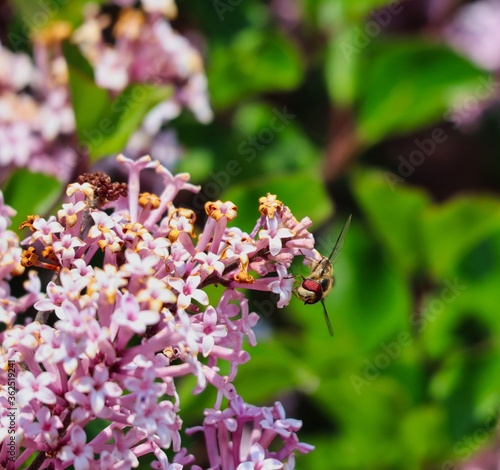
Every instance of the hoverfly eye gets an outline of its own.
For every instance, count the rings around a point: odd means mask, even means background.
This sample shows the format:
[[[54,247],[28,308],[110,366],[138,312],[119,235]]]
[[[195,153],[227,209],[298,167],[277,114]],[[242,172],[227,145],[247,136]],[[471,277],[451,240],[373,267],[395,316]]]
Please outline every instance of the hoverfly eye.
[[[305,279],[302,284],[302,288],[311,293],[307,300],[303,299],[305,303],[312,304],[317,302],[322,299],[323,292],[322,287],[320,283],[312,279]]]

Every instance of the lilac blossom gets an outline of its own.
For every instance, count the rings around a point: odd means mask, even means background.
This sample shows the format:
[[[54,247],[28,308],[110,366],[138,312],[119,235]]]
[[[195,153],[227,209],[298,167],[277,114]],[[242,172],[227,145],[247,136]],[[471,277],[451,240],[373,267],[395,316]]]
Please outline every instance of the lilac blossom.
[[[250,460],[239,464],[236,470],[278,470],[283,468],[283,463],[275,459],[265,459],[265,452],[260,444],[256,443],[250,449],[248,456]]]
[[[197,288],[201,281],[201,276],[194,274],[196,275],[189,276],[186,281],[179,279],[173,279],[169,280],[169,284],[178,292],[178,302],[179,308],[186,308],[192,303],[191,300],[195,299],[203,305],[208,305],[208,295],[201,289],[197,289]]]
[[[28,166],[31,170],[54,174],[64,179],[68,178],[77,160],[77,154],[74,148],[75,122],[73,110],[70,103],[66,69],[59,49],[41,41],[35,34],[33,60],[23,53],[13,53],[0,44],[0,124],[0,167],[6,175],[8,169]]]
[[[481,0],[476,2],[464,5],[447,28],[445,32],[445,36],[452,46],[466,55],[478,65],[483,68],[490,71],[500,71],[500,0]]]
[[[458,470],[498,470],[500,467],[500,452],[498,446],[489,446],[485,449],[479,450],[476,455],[474,455],[466,462],[462,464],[462,463],[455,462],[454,468]]]
[[[204,425],[188,429],[188,434],[200,431],[204,433],[211,468],[236,468],[240,470],[271,470],[284,468],[284,462],[288,457],[288,464],[293,463],[293,454],[295,450],[304,453],[314,450],[312,446],[299,442],[294,431],[287,434],[279,431],[285,421],[281,406],[278,402],[272,407],[256,407],[245,403],[240,396],[235,396],[224,411],[216,410],[205,410],[205,416]],[[281,439],[282,445],[279,450],[271,452],[268,448],[275,439]],[[290,427],[296,430],[301,427],[301,422],[297,420],[290,420]]]
[[[184,107],[191,110],[200,122],[208,122],[213,118],[207,95],[207,82],[204,72],[200,55],[187,39],[175,31],[168,21],[176,16],[177,10],[173,0],[142,0],[142,9],[124,9],[119,15],[113,30],[114,39],[113,43],[105,42],[103,30],[108,26],[104,16],[97,12],[86,21],[75,33],[74,37],[95,69],[96,84],[115,94],[122,92],[130,83],[138,83],[174,86],[174,92],[171,98],[158,104],[146,116],[141,126],[131,137],[125,149],[125,155],[135,158],[147,152],[165,164],[172,161],[179,153],[177,142],[171,131],[164,130],[163,126],[178,116]],[[124,7],[123,2],[114,2]],[[96,24],[98,31],[91,27]]]
[[[31,216],[21,225],[30,230],[22,252],[17,236],[8,229],[13,212],[0,198],[0,241],[2,248],[0,287],[5,294],[0,313],[4,328],[0,334],[0,373],[4,379],[8,363],[14,366],[17,378],[18,444],[15,468],[20,468],[33,458],[38,468],[135,468],[143,455],[154,454],[153,468],[201,470],[196,457],[182,448],[182,402],[177,390],[179,377],[195,376],[194,395],[213,387],[217,392],[213,407],[206,410],[203,425],[186,431],[204,433],[210,469],[294,469],[294,453],[308,453],[312,447],[299,441],[297,434],[303,423],[285,416],[283,406],[259,407],[245,403],[233,384],[240,367],[251,359],[245,345],[256,346],[257,339],[253,330],[259,319],[241,289],[280,293],[279,308],[289,303],[294,283],[289,267],[296,256],[303,258],[305,252],[320,256],[315,250],[309,219],[297,221],[283,203],[270,193],[259,200],[259,216],[251,235],[229,225],[237,216],[237,207],[229,201],[213,201],[206,203],[207,223],[198,233],[194,228],[195,214],[188,209],[174,206],[173,201],[180,191],[198,191],[187,174],[175,175],[147,156],[135,161],[122,157],[117,160],[129,171],[129,185],[112,183],[101,174],[86,174],[68,188],[68,202],[52,217]],[[31,267],[48,270],[53,277],[42,294],[37,274],[29,272],[25,295],[17,299],[10,295],[9,280]],[[147,170],[164,180],[164,190],[160,196],[140,192],[139,175]],[[0,432],[0,466],[8,463],[7,434]],[[6,421],[8,397],[6,387],[0,388],[0,421]],[[205,287],[217,285],[223,291],[217,303],[209,298]],[[88,424],[100,423],[99,433],[92,439],[88,436]],[[32,307],[37,312],[35,322],[25,317],[25,312]],[[278,246],[271,234],[284,233]]]
[[[458,95],[447,113],[447,118],[456,125],[464,129],[475,125],[484,114],[494,105],[498,104],[499,96],[496,85],[497,77],[500,71],[500,0],[481,0],[472,3],[468,3],[460,7],[456,14],[444,29],[444,38],[453,49],[467,57],[479,67],[492,73],[491,78],[478,80],[471,106],[468,94]]]
[[[36,421],[28,424],[24,428],[26,436],[33,438],[41,434],[42,434],[44,441],[48,442],[51,445],[55,445],[59,436],[59,430],[64,426],[59,418],[59,417],[51,415],[49,408],[45,407],[41,407],[36,414]]]
[[[56,404],[56,396],[53,390],[52,390],[47,386],[54,381],[55,376],[48,372],[39,373],[36,377],[30,371],[21,371],[18,376],[17,379],[20,390],[16,397],[18,405],[23,406],[33,399],[46,404]]]
[[[90,469],[93,458],[93,450],[91,446],[86,443],[86,436],[84,430],[78,426],[74,426],[71,431],[71,436],[70,443],[64,446],[59,453],[59,457],[62,462],[72,461],[76,469]]]
[[[165,126],[185,109],[190,110],[200,122],[209,122],[213,116],[208,99],[206,79],[201,56],[188,40],[172,28],[170,21],[176,17],[177,9],[174,0],[144,0],[134,7],[135,2],[116,0],[115,4],[121,7],[111,29],[109,15],[90,1],[82,10],[83,22],[75,29],[67,23],[51,21],[29,38],[33,58],[24,53],[12,52],[0,43],[0,169],[4,178],[15,168],[26,167],[33,171],[51,174],[66,183],[72,177],[77,165],[87,165],[89,142],[79,142],[77,124],[70,94],[69,82],[70,74],[62,49],[63,41],[70,41],[78,47],[93,69],[96,84],[108,92],[110,99],[115,98],[130,84],[147,87],[154,86],[167,86],[172,88],[172,95],[149,111],[140,125],[130,136],[123,150],[129,157],[136,158],[147,153],[169,165],[176,162],[181,152],[174,132]]]

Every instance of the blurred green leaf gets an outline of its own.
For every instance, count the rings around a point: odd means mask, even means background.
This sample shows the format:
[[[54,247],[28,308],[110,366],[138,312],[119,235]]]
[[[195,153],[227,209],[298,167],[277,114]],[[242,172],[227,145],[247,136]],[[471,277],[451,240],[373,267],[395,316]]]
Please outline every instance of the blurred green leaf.
[[[81,145],[87,144],[91,149],[97,139],[103,139],[99,129],[99,121],[101,116],[110,105],[111,101],[108,96],[107,91],[95,85],[93,69],[89,62],[84,57],[77,47],[69,43],[65,42],[63,45],[63,52],[68,65],[70,94],[76,122],[76,128],[79,140]]]
[[[286,174],[287,173],[300,171],[309,171],[318,167],[321,163],[320,152],[303,133],[292,127],[288,131],[284,131],[274,143],[273,145],[263,151],[258,157],[256,161],[263,174],[268,175]],[[317,177],[315,185],[321,185],[324,183]],[[283,158],[272,158],[277,155]]]
[[[448,427],[448,432],[453,442],[465,442],[464,436],[474,435],[479,429],[481,432],[481,442],[476,441],[475,445],[485,445],[488,434],[493,432],[498,418],[498,405],[500,401],[498,393],[498,381],[497,376],[489,374],[499,370],[499,360],[489,351],[479,350],[471,351],[460,351],[443,358],[443,362],[431,385],[431,393],[440,400],[440,404],[447,413]],[[480,398],[484,399],[485,383],[490,394],[495,383],[496,393],[492,400],[488,400],[489,407],[484,407]],[[475,449],[469,448],[469,458]]]
[[[88,147],[92,161],[109,155],[123,151],[130,137],[138,128],[146,115],[152,108],[172,95],[173,88],[168,86],[158,86],[147,84],[130,85],[117,97],[113,100],[109,97],[108,92],[95,84],[92,66],[88,62],[83,56],[77,47],[67,43],[64,46],[64,53],[68,64],[70,88],[80,146]]]
[[[205,180],[211,171],[213,171],[216,158],[212,151],[208,148],[202,147],[191,147],[186,150],[186,152],[176,168],[176,171],[180,173],[185,172],[189,173],[192,181],[196,182]]]
[[[439,405],[435,404],[434,405],[418,406],[406,411],[400,422],[402,442],[407,452],[407,457],[409,462],[421,462],[437,460],[441,457],[443,448],[449,447],[451,444],[447,431],[446,415],[443,409]]]
[[[18,228],[21,222],[27,219],[27,216],[37,214],[44,217],[62,194],[62,183],[53,177],[40,173],[34,173],[24,169],[20,169],[13,172],[4,190],[5,203],[16,209],[17,213],[12,219],[12,229],[19,232]]]
[[[448,201],[440,206],[428,207],[423,215],[423,228],[424,242],[423,246],[432,274],[437,278],[449,276],[457,265],[463,256],[477,244],[488,236],[498,231],[500,227],[500,203],[498,199],[486,196],[469,197],[465,196]]]
[[[352,186],[353,191],[368,220],[371,224],[379,238],[391,254],[394,262],[406,275],[422,267],[423,256],[422,249],[421,219],[424,209],[430,205],[430,199],[424,191],[406,186],[393,186],[388,179],[391,175],[375,171],[359,171],[353,174]]]
[[[458,265],[458,269],[447,272],[447,278],[441,279],[433,294],[424,299],[419,317],[418,328],[423,333],[422,337],[427,351],[434,358],[439,358],[453,351],[459,351],[479,346],[483,347],[492,347],[495,339],[500,333],[500,324],[498,320],[498,307],[500,300],[500,291],[497,287],[500,283],[500,229],[494,235],[479,243],[466,254]],[[466,265],[470,265],[472,270],[467,269]]]
[[[459,90],[462,98],[465,90],[471,99],[480,100],[476,90],[482,86],[487,75],[463,58],[446,47],[415,39],[411,41],[391,41],[378,44],[378,52],[372,60],[367,61],[362,71],[363,91],[360,102],[358,115],[360,136],[366,143],[374,143],[389,135],[412,131],[440,119],[453,103]]]
[[[329,34],[336,33],[340,27],[357,25],[360,30],[365,30],[367,25],[371,20],[370,15],[376,10],[374,20],[384,28],[389,24],[393,17],[404,11],[404,6],[399,2],[384,0],[361,0],[357,1],[347,0],[307,0],[304,4],[304,13],[315,18],[320,28]],[[387,10],[389,14],[388,19],[380,18],[380,12]]]
[[[354,2],[351,0],[340,0],[346,16],[346,20],[349,21],[361,22],[363,19],[366,22],[370,21],[369,15],[373,13],[377,14],[377,9],[382,10],[386,10],[386,4],[391,9],[386,11],[390,12],[389,18],[400,13],[404,10],[404,5],[400,4],[403,2],[397,2],[386,0],[358,0]],[[383,20],[380,27],[383,27],[384,22]],[[378,24],[382,22],[376,19]]]
[[[257,347],[249,349],[252,358],[248,363],[241,366],[241,372],[236,379],[235,384],[238,390],[244,390],[245,400],[251,403],[269,403],[277,394],[299,390],[308,392],[317,386],[319,379],[306,361],[302,361],[290,353],[277,339],[265,338],[260,340]],[[256,382],[259,386],[255,387]]]
[[[146,84],[138,84],[128,86],[109,106],[103,113],[92,131],[94,137],[90,142],[91,158],[95,160],[105,156],[123,151],[130,137],[140,126],[148,112],[158,104],[170,98],[174,87],[166,86],[158,86]]]
[[[221,108],[227,107],[242,99],[249,97],[256,93],[293,89],[299,84],[303,74],[301,58],[295,45],[287,38],[275,32],[266,32],[253,29],[246,29],[238,34],[230,44],[219,44],[214,46],[211,52],[211,59],[208,70],[211,98],[214,105]]]
[[[500,285],[500,228],[471,249],[462,257],[453,273],[462,285],[466,286],[465,292],[457,301],[457,307],[461,308],[469,317],[473,317],[476,321],[484,323],[484,327],[493,338],[500,335],[500,323],[498,319],[498,306],[500,302],[500,289],[496,288]],[[470,328],[470,333],[477,336],[477,328]]]
[[[239,105],[235,111],[233,122],[234,128],[242,134],[245,135],[251,135],[257,133],[263,129],[263,128],[270,127],[270,122],[275,116],[267,103],[263,102],[249,102]]]
[[[354,45],[354,38],[356,34],[356,30],[352,29],[346,29],[330,40],[325,60],[325,73],[326,81],[330,98],[333,102],[342,106],[352,105],[357,97],[358,92],[359,66],[359,50]]]
[[[330,377],[325,379],[323,384],[314,395],[319,401],[319,408],[333,409],[336,417],[335,423],[339,433],[332,440],[330,451],[335,453],[342,463],[338,468],[354,469],[367,468],[405,468],[403,455],[409,451],[402,445],[397,416],[403,416],[407,411],[411,403],[409,395],[392,379],[382,375],[371,383],[360,395],[356,393],[344,371],[338,378]],[[330,461],[330,466],[322,467],[326,470],[332,468]],[[373,461],[377,462],[374,467]]]
[[[384,0],[369,0],[358,2],[354,2],[346,0],[324,1],[320,8],[322,19],[319,20],[321,24],[331,22],[331,27],[324,30],[331,35],[326,52],[325,63],[325,76],[329,94],[332,101],[343,106],[352,106],[361,91],[359,83],[365,84],[365,72],[361,69],[361,65],[366,58],[367,52],[366,48],[379,36],[382,31],[390,25],[394,18],[404,11],[404,5],[394,2],[388,2]]]
[[[26,33],[44,29],[54,24],[54,23],[63,21],[68,22],[74,27],[80,24],[83,18],[84,6],[88,4],[88,0],[73,0],[70,2],[67,0],[49,0],[37,1],[11,0],[22,22],[28,30]],[[96,0],[92,3],[99,4],[104,3],[104,0]]]
[[[300,126],[297,114],[287,107],[270,107],[268,103],[258,102],[252,102],[238,107],[233,119],[234,127],[241,135],[232,134],[240,138],[237,148],[242,166],[252,170],[242,172],[241,179],[252,178],[257,171],[263,175],[273,175],[294,172],[298,170],[309,170],[318,166],[321,159],[319,150],[312,142]]]

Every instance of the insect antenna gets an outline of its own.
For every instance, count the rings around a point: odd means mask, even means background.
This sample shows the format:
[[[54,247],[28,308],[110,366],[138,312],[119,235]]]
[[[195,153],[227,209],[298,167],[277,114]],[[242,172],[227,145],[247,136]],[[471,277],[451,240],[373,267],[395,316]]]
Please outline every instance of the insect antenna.
[[[353,215],[349,215],[349,216],[341,231],[335,244],[328,258],[332,263],[332,265],[340,253],[343,247],[346,234],[350,225],[351,220]]]

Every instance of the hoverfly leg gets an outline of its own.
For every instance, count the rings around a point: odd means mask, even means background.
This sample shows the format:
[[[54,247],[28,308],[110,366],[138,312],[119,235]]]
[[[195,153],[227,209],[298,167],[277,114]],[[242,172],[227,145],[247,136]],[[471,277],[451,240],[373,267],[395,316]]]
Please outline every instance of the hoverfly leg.
[[[323,299],[321,299],[321,303],[323,307],[324,315],[327,326],[330,336],[334,336],[334,334],[333,330],[325,304]]]

